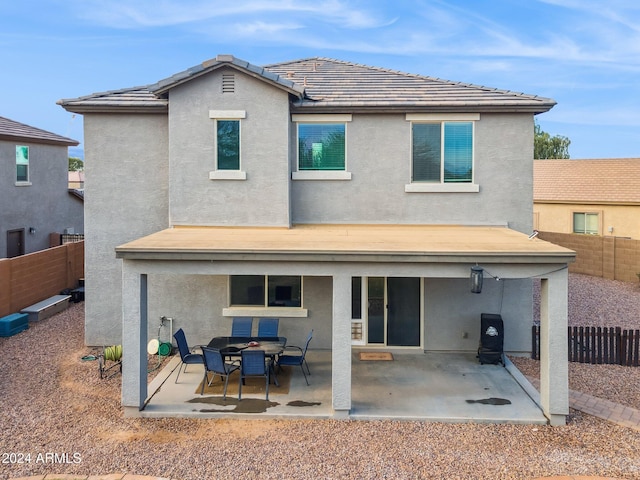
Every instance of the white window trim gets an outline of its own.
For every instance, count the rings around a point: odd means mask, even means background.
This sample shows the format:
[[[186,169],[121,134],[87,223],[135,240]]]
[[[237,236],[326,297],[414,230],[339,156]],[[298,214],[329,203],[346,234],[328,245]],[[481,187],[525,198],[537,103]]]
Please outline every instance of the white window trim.
[[[215,170],[209,172],[209,180],[246,180],[247,176],[245,171],[239,170]]]
[[[299,160],[298,156],[299,152],[297,147],[298,131],[296,124],[296,170],[292,171],[291,180],[311,180],[315,181],[330,180],[349,181],[353,178],[351,172],[347,171],[347,157],[346,153],[348,140],[346,124],[352,121],[352,114],[292,114],[292,121],[296,123],[345,123],[345,170],[299,170]]]
[[[352,114],[292,114],[292,121],[298,123],[333,123],[352,122]]]
[[[209,110],[209,119],[233,120],[246,119],[246,111],[242,110]]]
[[[217,153],[216,154],[215,164],[216,169],[209,172],[209,180],[238,180],[243,181],[247,179],[246,171],[244,171],[240,168],[239,170],[221,170],[217,169]],[[217,124],[217,120],[241,120],[246,118],[246,111],[242,110],[209,110],[209,118],[215,120],[216,123],[214,131],[217,132]],[[241,149],[241,139],[242,133],[240,129],[240,151]],[[217,152],[217,133],[216,134],[216,140],[215,151]],[[240,154],[240,162],[242,165],[242,154]]]
[[[296,171],[292,172],[292,180],[351,180],[352,176],[351,172],[346,171],[328,170],[312,170],[310,171]]]
[[[480,187],[479,184],[471,183],[421,183],[416,182],[416,183],[405,184],[405,192],[410,193],[476,193],[480,191]]]
[[[432,122],[455,121],[480,121],[480,113],[459,113],[443,114],[413,113],[406,113],[406,121],[414,122]]]
[[[246,307],[239,306],[235,307],[231,307],[223,308],[222,313],[223,317],[230,317],[245,316],[254,317],[269,316],[280,317],[303,318],[308,317],[308,311],[306,308],[296,307]]]
[[[480,185],[475,182],[475,140],[476,136],[475,131],[475,122],[480,120],[480,113],[453,113],[449,114],[407,113],[405,117],[406,121],[413,123],[440,123],[441,125],[447,122],[472,122],[472,134],[474,143],[472,153],[472,182],[468,183],[459,182],[432,182],[412,182],[405,185],[405,193],[478,193],[480,190]],[[413,162],[413,158],[411,157],[410,162],[412,176]],[[441,134],[444,136],[444,127]],[[441,169],[444,165],[441,161]]]

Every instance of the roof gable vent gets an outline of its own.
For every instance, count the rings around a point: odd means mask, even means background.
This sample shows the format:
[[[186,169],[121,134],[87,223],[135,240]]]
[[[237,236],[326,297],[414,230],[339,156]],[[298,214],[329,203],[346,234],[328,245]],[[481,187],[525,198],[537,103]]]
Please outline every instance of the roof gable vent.
[[[232,73],[224,73],[226,74],[222,74],[222,93],[234,93],[235,91],[235,75]]]

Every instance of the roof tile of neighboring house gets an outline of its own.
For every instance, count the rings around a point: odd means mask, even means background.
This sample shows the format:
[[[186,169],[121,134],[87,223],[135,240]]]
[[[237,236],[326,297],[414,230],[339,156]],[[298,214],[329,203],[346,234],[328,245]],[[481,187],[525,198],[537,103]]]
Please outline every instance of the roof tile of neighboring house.
[[[15,141],[21,142],[53,144],[57,144],[69,146],[75,146],[79,144],[78,141],[18,122],[9,119],[4,117],[0,117],[0,140]]]
[[[640,204],[640,158],[621,159],[563,160],[534,160],[534,202],[598,204],[602,203],[611,204]]]
[[[238,70],[267,82],[292,94],[294,110],[315,112],[344,110],[355,111],[359,110],[404,111],[414,110],[439,112],[446,111],[483,112],[498,111],[542,113],[555,106],[555,101],[547,98],[390,70],[326,58],[318,57],[280,63],[259,67],[229,55],[220,55],[215,58],[146,87],[139,87],[98,93],[74,99],[64,99],[57,102],[68,110],[76,113],[122,110],[134,111],[140,109],[147,110],[166,111],[168,102],[164,97],[171,88],[212,71],[224,67]]]

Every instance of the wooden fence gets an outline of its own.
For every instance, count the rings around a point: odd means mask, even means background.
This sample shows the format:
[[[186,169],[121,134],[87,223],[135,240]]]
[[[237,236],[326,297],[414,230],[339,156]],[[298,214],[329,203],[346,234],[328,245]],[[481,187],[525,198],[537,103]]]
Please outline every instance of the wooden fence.
[[[84,241],[66,244],[11,258],[0,258],[0,317],[18,312],[23,308],[57,294],[63,290],[76,288],[79,283],[79,279],[84,277]]]
[[[615,364],[627,366],[639,366],[640,338],[640,330],[623,330],[619,327],[575,327],[568,327],[568,361],[573,362],[597,364]],[[540,359],[540,326],[532,326],[532,359]]]

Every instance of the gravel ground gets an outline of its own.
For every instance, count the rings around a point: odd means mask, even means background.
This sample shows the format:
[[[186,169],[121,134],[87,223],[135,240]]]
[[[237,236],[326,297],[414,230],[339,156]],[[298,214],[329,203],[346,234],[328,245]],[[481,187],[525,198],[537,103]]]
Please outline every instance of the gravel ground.
[[[134,419],[124,418],[120,407],[120,375],[100,380],[96,362],[81,361],[82,356],[100,353],[83,346],[83,302],[14,336],[0,339],[0,388],[2,392],[0,452],[0,479],[53,472],[86,475],[101,475],[117,472],[195,480],[212,478],[309,479],[419,479],[525,479],[555,475],[597,475],[621,478],[640,478],[640,432],[623,428],[573,410],[566,427],[515,425],[486,425],[380,421],[374,422],[355,421]],[[638,329],[640,287],[570,274],[571,321],[596,321]],[[640,368],[571,364],[570,387],[640,408],[638,389]],[[537,362],[522,357],[514,359],[527,375],[537,376]],[[615,308],[616,316],[604,319],[602,314]],[[157,366],[154,358],[149,367]]]

